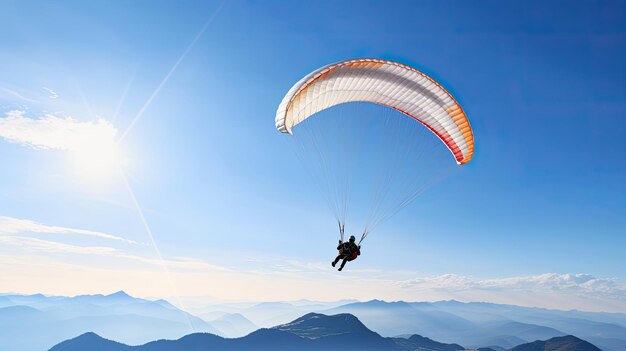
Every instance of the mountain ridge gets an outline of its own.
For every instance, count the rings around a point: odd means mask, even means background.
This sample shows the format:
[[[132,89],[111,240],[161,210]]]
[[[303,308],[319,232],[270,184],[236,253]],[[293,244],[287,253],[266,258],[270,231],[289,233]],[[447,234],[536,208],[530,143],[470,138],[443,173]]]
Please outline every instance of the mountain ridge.
[[[288,323],[269,328],[263,328],[253,332],[244,337],[229,339],[206,333],[198,333],[190,334],[176,340],[159,340],[136,346],[131,346],[119,343],[99,337],[93,333],[86,333],[53,346],[49,351],[81,351],[87,349],[110,351],[130,351],[215,350],[262,351],[295,350],[310,351],[319,350],[338,351],[342,350],[403,351],[427,350],[432,351],[452,351],[463,350],[462,346],[445,344],[420,336],[413,336],[400,342],[392,338],[385,338],[370,330],[355,317],[348,314],[342,314],[330,316],[314,313],[309,313]]]
[[[221,333],[208,323],[168,304],[133,297],[121,291],[110,294],[82,295],[70,297],[55,296],[49,297],[41,294],[31,295],[8,295],[0,307],[0,338],[3,350],[39,351],[59,341],[88,332],[93,332],[125,343],[136,344],[143,343],[159,338],[174,338],[182,336],[194,330],[210,332],[214,334]],[[37,338],[32,337],[33,330],[37,330]]]
[[[539,340],[529,343],[517,346],[511,349],[510,351],[601,351],[598,347],[586,341],[571,335],[567,335],[565,336],[552,338],[544,341]]]
[[[136,346],[131,346],[103,338],[94,333],[86,333],[72,339],[64,341],[52,347],[49,351],[82,351],[87,350],[110,351],[175,351],[180,350],[211,351],[215,350],[228,351],[285,351],[290,350],[313,351],[317,350],[334,351],[346,350],[351,351],[363,350],[376,351],[461,351],[466,349],[460,345],[443,343],[418,335],[413,335],[408,338],[385,338],[370,330],[354,316],[349,314],[326,315],[317,313],[309,313],[290,322],[270,328],[262,328],[244,337],[229,339],[207,333],[196,333],[187,335],[176,340],[158,340]],[[570,334],[545,340],[540,340],[516,346],[508,351],[602,351],[594,345]],[[484,351],[495,350],[487,348],[479,348]]]
[[[296,306],[289,302],[246,303],[214,305],[205,314],[205,321],[180,310],[164,299],[154,301],[133,297],[122,290],[107,294],[81,295],[69,297],[60,296],[0,294],[0,321],[10,322],[10,328],[0,328],[0,338],[7,348],[25,351],[36,351],[64,339],[93,330],[103,336],[134,345],[160,338],[174,339],[193,331],[187,322],[190,321],[195,330],[235,338],[245,336],[261,327],[271,328],[291,322],[309,312],[329,314],[349,313],[355,316],[371,330],[386,338],[399,335],[424,335],[444,343],[457,343],[475,348],[489,346],[499,351],[536,340],[542,340],[569,334],[578,336],[606,351],[626,351],[626,314],[603,312],[568,311],[483,302],[462,302],[455,300],[428,302],[385,301],[377,299],[361,302],[348,301],[342,305],[332,302],[302,301]],[[151,325],[167,329],[170,333],[150,332],[150,328],[113,328],[120,323],[121,318],[134,325]],[[39,338],[29,338],[33,326],[41,330]],[[133,332],[132,339],[125,339],[118,333],[126,331]],[[262,324],[253,323],[250,315]]]

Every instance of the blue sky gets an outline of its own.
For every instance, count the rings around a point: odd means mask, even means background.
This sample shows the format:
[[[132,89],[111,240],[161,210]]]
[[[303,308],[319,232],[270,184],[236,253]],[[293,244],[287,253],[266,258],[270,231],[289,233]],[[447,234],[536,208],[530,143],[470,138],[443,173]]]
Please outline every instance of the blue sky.
[[[611,286],[611,297],[584,305],[590,309],[625,308],[626,165],[619,161],[626,146],[626,44],[625,8],[618,2],[407,2],[345,1],[291,2],[285,1],[179,2],[56,2],[8,1],[0,6],[2,52],[0,78],[0,119],[18,110],[25,119],[40,120],[48,115],[91,124],[101,118],[123,134],[144,106],[145,111],[119,144],[125,159],[124,173],[160,252],[155,251],[123,176],[93,177],[77,172],[66,151],[38,147],[4,137],[0,141],[0,214],[5,220],[0,255],[6,263],[2,273],[11,291],[73,294],[124,289],[143,296],[202,295],[225,299],[369,298],[422,300],[443,298],[478,299],[534,304],[538,301],[522,301],[520,292],[549,282],[575,300],[592,285]],[[477,144],[475,159],[392,218],[367,240],[365,253],[343,277],[325,267],[335,253],[336,225],[316,189],[310,186],[289,142],[274,129],[274,113],[285,92],[301,77],[324,64],[357,57],[374,57],[395,60],[416,67],[441,82],[462,104],[472,124]],[[312,292],[309,284],[337,285],[346,281],[362,284],[335,294]],[[224,283],[190,287],[201,275]],[[239,277],[252,282],[259,293],[243,293]],[[103,233],[138,243],[82,234],[76,229]],[[501,281],[498,292],[485,292],[484,281]],[[531,288],[506,285],[512,279],[532,281]],[[423,282],[422,291],[401,290],[417,281]],[[293,293],[272,293],[272,287],[281,286]],[[63,227],[69,236],[54,232],[49,226]],[[202,268],[177,266],[182,262],[198,264]],[[44,284],[43,277],[54,277],[57,283]],[[34,223],[47,227],[33,230]]]

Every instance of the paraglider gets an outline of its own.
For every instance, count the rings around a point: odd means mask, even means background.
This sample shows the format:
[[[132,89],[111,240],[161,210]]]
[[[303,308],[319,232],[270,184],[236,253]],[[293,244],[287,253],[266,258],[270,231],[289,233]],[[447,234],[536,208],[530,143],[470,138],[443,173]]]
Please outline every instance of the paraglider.
[[[361,253],[360,250],[360,245],[355,244],[356,237],[351,235],[348,242],[343,242],[339,239],[339,244],[336,249],[339,250],[338,254],[334,261],[331,264],[334,268],[340,260],[343,260],[338,270],[342,271],[346,263],[349,261],[355,260]]]
[[[420,123],[445,144],[458,165],[464,165],[472,159],[474,152],[474,137],[469,122],[463,109],[451,94],[432,78],[416,69],[396,62],[381,59],[365,58],[342,61],[322,67],[305,76],[292,87],[283,98],[276,112],[275,124],[278,131],[293,135],[293,129],[314,115],[338,105],[355,102],[371,103],[386,106]],[[386,188],[379,196],[373,196],[374,214],[366,226],[358,243],[352,243],[358,247],[364,239],[375,227],[412,201],[424,189],[423,185],[410,184],[392,203],[385,208],[379,203],[389,198]],[[330,192],[334,198],[331,202],[339,223],[341,238],[340,243],[343,243],[343,230],[351,186],[349,181],[335,181]],[[340,174],[326,163],[342,150],[332,150],[327,154],[320,154],[320,163],[330,179]],[[402,178],[401,174],[393,174],[382,178],[382,188],[395,179]],[[384,128],[376,129],[376,133],[395,133],[393,123],[387,123]],[[334,140],[314,140],[315,148],[319,152],[321,146],[333,144]],[[394,173],[393,167],[381,167],[383,172]],[[435,178],[424,175],[424,184],[429,183]],[[394,122],[399,119],[394,117]],[[333,263],[337,262],[341,255]]]

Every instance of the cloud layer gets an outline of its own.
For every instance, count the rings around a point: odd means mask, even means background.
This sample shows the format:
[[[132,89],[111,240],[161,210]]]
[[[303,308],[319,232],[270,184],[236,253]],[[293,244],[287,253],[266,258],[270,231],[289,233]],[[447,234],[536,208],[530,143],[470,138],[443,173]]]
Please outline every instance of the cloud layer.
[[[9,234],[0,235],[0,263],[6,262],[5,269],[0,272],[0,280],[14,281],[13,290],[26,293],[73,294],[98,293],[102,290],[125,290],[139,296],[210,296],[219,300],[271,301],[304,299],[329,301],[350,298],[364,301],[374,299],[414,301],[432,301],[452,299],[463,301],[484,301],[536,307],[598,311],[626,312],[626,285],[614,279],[597,277],[587,274],[560,274],[554,273],[490,279],[480,279],[454,274],[403,279],[402,276],[416,276],[416,272],[376,272],[351,270],[339,277],[328,265],[320,262],[302,262],[292,259],[254,260],[248,267],[215,265],[219,258],[205,259],[182,257],[160,258],[143,245],[118,248],[102,246],[82,246]],[[5,232],[21,230],[22,223],[3,226]]]
[[[69,117],[58,117],[50,114],[38,119],[26,117],[24,111],[15,110],[7,112],[5,117],[0,119],[0,136],[9,142],[18,143],[36,149],[45,149],[71,151],[78,151],[90,145],[113,145],[118,130],[109,122],[103,119],[99,119],[95,121],[81,122]]]
[[[451,292],[460,292],[472,290],[497,291],[539,292],[546,293],[573,293],[583,295],[588,294],[603,295],[609,297],[626,299],[626,285],[618,283],[615,279],[603,278],[597,278],[588,274],[568,274],[546,273],[545,274],[481,280],[470,277],[452,274],[417,278],[402,281],[395,283],[403,289],[433,289]]]
[[[27,233],[38,233],[61,234],[81,235],[101,238],[120,241],[128,243],[137,243],[133,241],[125,239],[121,237],[96,231],[47,225],[29,220],[14,218],[12,217],[0,216],[0,235],[11,235]]]

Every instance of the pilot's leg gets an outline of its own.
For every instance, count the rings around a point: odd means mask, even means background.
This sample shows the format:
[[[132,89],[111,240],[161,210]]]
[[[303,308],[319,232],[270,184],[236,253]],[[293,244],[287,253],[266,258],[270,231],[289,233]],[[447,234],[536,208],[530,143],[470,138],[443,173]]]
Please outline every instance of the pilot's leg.
[[[343,259],[343,260],[339,269],[337,270],[341,271],[344,267],[347,262],[349,257],[347,256],[346,255]]]
[[[335,267],[336,263],[340,260],[342,256],[340,255],[338,255],[332,263],[332,266]]]

